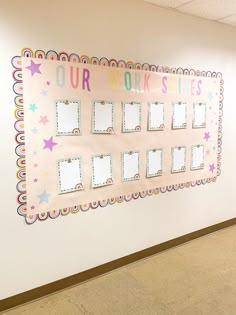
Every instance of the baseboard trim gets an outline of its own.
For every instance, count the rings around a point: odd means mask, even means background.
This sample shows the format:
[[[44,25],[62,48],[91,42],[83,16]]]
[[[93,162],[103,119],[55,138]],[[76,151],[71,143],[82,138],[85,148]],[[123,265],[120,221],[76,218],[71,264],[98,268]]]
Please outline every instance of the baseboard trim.
[[[129,255],[110,262],[88,270],[74,275],[25,292],[19,294],[2,300],[0,302],[0,312],[5,311],[9,309],[32,301],[43,297],[56,292],[73,286],[106,273],[129,264],[148,257],[166,250],[211,233],[231,226],[236,224],[236,218],[228,220],[182,236],[135,253]]]

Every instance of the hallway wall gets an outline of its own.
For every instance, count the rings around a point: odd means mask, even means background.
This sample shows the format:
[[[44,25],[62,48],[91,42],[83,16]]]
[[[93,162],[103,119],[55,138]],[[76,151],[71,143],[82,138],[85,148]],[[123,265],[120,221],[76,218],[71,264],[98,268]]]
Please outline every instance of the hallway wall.
[[[146,3],[141,0],[103,0],[97,1],[91,0],[83,1],[79,0],[41,1],[36,3],[29,0],[13,1],[0,1],[0,131],[2,135],[1,148],[2,179],[1,192],[2,205],[0,211],[0,249],[1,253],[0,266],[0,299],[5,298],[91,268],[185,234],[234,217],[236,212],[233,180],[235,175],[236,148],[234,137],[236,130],[235,118],[236,114],[235,97],[236,53],[236,28],[165,10]],[[35,50],[39,49],[72,52],[93,56],[129,60],[137,62],[221,72],[225,81],[223,127],[222,175],[217,179],[216,183],[189,189],[185,189],[98,209],[84,213],[77,214],[27,226],[16,212],[16,165],[14,132],[14,95],[12,89],[12,75],[11,58],[19,53],[23,47],[29,47]]]

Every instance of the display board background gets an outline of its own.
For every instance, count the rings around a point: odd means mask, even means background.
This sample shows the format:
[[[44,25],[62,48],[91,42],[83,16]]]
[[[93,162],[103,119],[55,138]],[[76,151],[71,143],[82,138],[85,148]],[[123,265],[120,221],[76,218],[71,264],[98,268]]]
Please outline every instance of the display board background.
[[[217,174],[220,175],[220,168],[221,126],[223,81],[220,73],[202,72],[192,70],[172,69],[146,64],[142,65],[129,62],[93,58],[63,53],[58,54],[54,51],[44,52],[40,50],[34,52],[27,48],[22,50],[22,56],[27,58],[17,57],[13,58],[13,66],[21,65],[13,72],[16,79],[22,76],[22,64],[24,81],[20,80],[14,84],[14,89],[17,94],[24,88],[23,99],[20,94],[16,100],[16,106],[22,100],[23,106],[16,111],[20,117],[27,105],[25,112],[25,119],[28,119],[26,138],[30,149],[25,151],[32,153],[26,161],[30,176],[28,178],[24,166],[19,170],[26,175],[27,186],[24,180],[17,184],[20,190],[18,213],[25,215],[26,222],[31,223],[38,219],[54,218],[63,213],[76,212],[100,206],[105,206],[109,203],[128,201],[149,195],[191,186],[216,180],[216,166],[218,166]],[[190,158],[187,159],[187,172],[174,174],[164,168],[164,176],[145,180],[145,163],[140,163],[142,180],[124,183],[116,181],[115,185],[108,186],[95,190],[87,189],[76,194],[57,195],[55,188],[56,169],[51,167],[57,159],[75,156],[74,147],[76,138],[67,138],[69,146],[62,145],[61,151],[57,149],[55,154],[51,154],[38,158],[39,163],[35,161],[32,155],[34,146],[40,146],[39,142],[35,142],[33,128],[36,122],[33,118],[32,113],[38,118],[30,108],[30,104],[38,101],[41,105],[48,96],[49,85],[45,88],[47,82],[54,83],[53,92],[49,98],[49,103],[54,104],[55,100],[64,98],[73,100],[78,98],[78,91],[67,85],[65,89],[55,88],[55,78],[56,66],[67,67],[67,74],[71,64],[64,61],[80,62],[77,66],[88,68],[92,74],[91,81],[94,91],[85,91],[80,87],[81,96],[80,101],[88,105],[83,108],[85,120],[83,124],[84,135],[78,140],[88,162],[91,155],[112,152],[115,157],[115,178],[120,178],[120,152],[138,149],[143,149],[142,161],[146,161],[145,150],[157,146],[164,148],[165,156],[165,165],[171,169],[171,156],[170,151],[172,146],[189,145],[187,155],[191,156],[190,145],[203,144],[206,139],[206,167],[202,170],[190,171]],[[125,135],[121,133],[122,117],[121,106],[119,106],[124,99],[128,101],[137,100],[137,93],[128,91],[121,85],[120,90],[112,91],[109,80],[111,69],[106,66],[123,68],[118,70],[123,76],[126,67],[131,72],[139,72],[143,77],[151,71],[150,75],[154,78],[149,93],[145,93],[144,88],[138,95],[138,99],[142,101],[142,131]],[[116,101],[116,135],[91,135],[91,99],[100,99]],[[164,75],[170,79],[175,77],[202,80],[203,84],[203,93],[202,98],[176,94],[176,84],[174,80],[170,85],[170,93],[161,93],[161,83]],[[147,131],[147,102],[154,99],[165,103],[166,131]],[[187,129],[171,131],[172,105],[175,101],[184,101],[188,103]],[[194,102],[207,102],[208,106],[207,123],[207,128],[192,129],[192,114]],[[39,184],[41,190],[37,193],[33,184],[35,178],[33,169],[42,164],[41,173],[49,184],[49,190]],[[47,76],[42,78],[42,74],[34,77],[27,68],[32,60],[36,63],[40,61],[43,71]],[[85,167],[85,186],[90,187],[90,181],[89,162]],[[49,107],[47,102],[48,108],[44,107],[44,113],[48,111],[50,120],[55,120],[54,106]],[[48,202],[48,196],[52,197],[53,203],[41,203],[40,195],[45,197]],[[50,137],[55,134],[55,122],[49,124]],[[17,147],[16,151],[23,153],[25,141]],[[17,139],[23,137],[24,128],[20,128]],[[108,137],[116,137],[116,145],[111,141],[107,141]],[[23,120],[22,115],[16,125],[22,127]],[[148,133],[154,133],[157,137],[147,137]],[[55,141],[60,146],[61,138],[57,137]],[[52,194],[50,189],[53,185],[51,180],[55,181]],[[126,136],[123,145],[119,140]],[[21,155],[22,161],[26,160],[25,155]],[[168,137],[163,137],[162,133],[167,133]],[[211,134],[210,138],[206,137],[206,133]],[[40,59],[31,59],[35,57]]]

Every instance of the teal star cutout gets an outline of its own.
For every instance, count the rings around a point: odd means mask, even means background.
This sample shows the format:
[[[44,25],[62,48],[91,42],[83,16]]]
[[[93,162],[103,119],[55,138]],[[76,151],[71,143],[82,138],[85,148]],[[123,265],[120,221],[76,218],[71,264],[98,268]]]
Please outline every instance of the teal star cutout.
[[[42,90],[41,93],[42,96],[47,96],[48,94],[49,93],[45,90]]]
[[[210,92],[209,91],[208,96],[209,101],[213,101],[212,100],[214,97],[212,92]]]
[[[216,147],[214,145],[212,149],[215,150],[216,150]]]
[[[30,111],[35,112],[36,109],[38,109],[36,106],[36,104],[30,104],[30,106],[29,110],[32,110]]]
[[[50,195],[50,194],[47,193],[45,189],[42,193],[43,194],[38,195],[39,200],[40,198],[40,203],[44,202],[48,203],[48,199]]]
[[[33,133],[36,134],[38,133],[38,130],[35,126],[32,130]]]

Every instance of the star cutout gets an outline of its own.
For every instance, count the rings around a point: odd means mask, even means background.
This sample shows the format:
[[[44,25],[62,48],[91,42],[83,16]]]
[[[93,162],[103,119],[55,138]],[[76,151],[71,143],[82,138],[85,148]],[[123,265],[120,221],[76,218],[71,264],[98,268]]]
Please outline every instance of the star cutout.
[[[35,126],[32,130],[33,133],[36,134],[38,133],[38,130]]]
[[[209,166],[209,171],[213,173],[215,169],[215,167],[214,163],[210,165]]]
[[[42,96],[47,96],[48,94],[49,93],[45,90],[42,90],[41,93]]]
[[[211,101],[212,101],[213,97],[214,97],[212,92],[209,92],[208,95],[208,100]]]
[[[48,148],[51,152],[53,148],[53,146],[57,145],[57,143],[53,142],[53,137],[49,138],[48,140],[44,139],[43,140],[45,144],[44,148],[42,149],[47,149]]]
[[[204,137],[205,140],[208,141],[210,137],[210,133],[209,132],[205,132]]]
[[[52,82],[48,81],[46,82],[47,86],[50,86],[52,84],[50,83]]]
[[[41,65],[42,64],[38,64],[34,63],[31,59],[31,65],[27,67],[25,67],[31,71],[31,76],[32,76],[36,73],[37,73],[41,74],[41,70],[40,72],[39,68]]]
[[[215,152],[216,148],[215,145],[214,147],[213,145],[212,150],[214,150]]]
[[[33,204],[31,207],[31,210],[34,210],[35,208],[35,206]]]
[[[37,151],[33,151],[33,154],[36,155],[37,155]]]
[[[46,125],[47,121],[48,123],[49,121],[47,118],[47,116],[40,116],[40,120],[39,123],[43,123],[41,124]]]
[[[36,177],[34,180],[34,183],[37,183],[38,181],[38,179]]]
[[[206,149],[206,154],[209,155],[211,151],[208,149],[207,151]]]
[[[36,109],[38,109],[35,104],[30,104],[29,110],[32,110],[30,111],[35,112]]]
[[[34,166],[36,169],[38,166],[38,164],[35,163]]]
[[[47,193],[45,189],[40,195],[38,195],[39,200],[40,198],[40,203],[46,202],[47,203],[48,203],[48,199],[50,195],[50,194]]]

